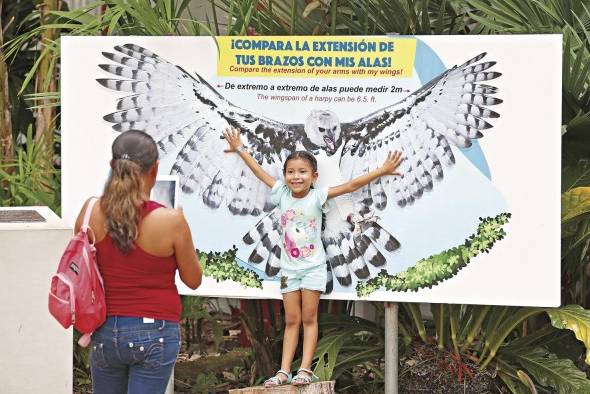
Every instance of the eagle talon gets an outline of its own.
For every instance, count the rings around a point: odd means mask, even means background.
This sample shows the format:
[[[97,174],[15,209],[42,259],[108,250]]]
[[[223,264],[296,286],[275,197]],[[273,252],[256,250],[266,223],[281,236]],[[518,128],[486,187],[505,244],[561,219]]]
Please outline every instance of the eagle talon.
[[[353,232],[355,236],[360,236],[363,230],[364,224],[375,223],[381,218],[373,213],[375,212],[371,210],[367,215],[363,215],[357,214],[352,213],[347,216],[347,221],[353,225]]]

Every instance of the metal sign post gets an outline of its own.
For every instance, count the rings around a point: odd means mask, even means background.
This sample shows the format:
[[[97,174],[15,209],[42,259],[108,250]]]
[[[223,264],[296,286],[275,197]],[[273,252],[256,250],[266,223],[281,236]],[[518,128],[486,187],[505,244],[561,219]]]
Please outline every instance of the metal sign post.
[[[387,302],[384,303],[385,315],[385,394],[398,394],[398,367],[399,363],[398,344],[398,309],[399,307],[397,303]]]

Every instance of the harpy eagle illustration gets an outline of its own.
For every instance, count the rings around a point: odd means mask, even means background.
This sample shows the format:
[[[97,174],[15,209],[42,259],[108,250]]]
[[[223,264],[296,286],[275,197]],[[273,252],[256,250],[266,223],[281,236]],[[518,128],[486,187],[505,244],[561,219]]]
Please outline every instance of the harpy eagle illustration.
[[[443,179],[443,167],[452,165],[455,160],[450,144],[468,148],[474,139],[482,137],[482,131],[493,126],[484,119],[500,117],[498,113],[486,108],[503,102],[492,95],[498,92],[496,87],[481,83],[499,77],[500,73],[489,70],[496,62],[482,60],[487,53],[482,53],[460,65],[450,68],[400,101],[351,122],[341,123],[332,111],[312,111],[304,124],[288,124],[270,119],[230,103],[197,73],[191,74],[148,50],[133,44],[114,47],[115,51],[102,54],[113,63],[98,66],[118,78],[96,79],[103,86],[118,91],[132,93],[117,100],[117,111],[103,117],[117,131],[142,130],[153,136],[164,155],[181,147],[170,173],[180,175],[182,191],[202,195],[203,204],[215,209],[226,206],[233,215],[262,216],[260,220],[244,237],[246,244],[257,244],[248,261],[255,264],[265,263],[265,273],[270,276],[278,274],[281,249],[277,210],[268,200],[270,189],[256,178],[237,155],[224,155],[225,142],[221,133],[230,126],[240,129],[245,147],[267,172],[276,178],[282,177],[282,162],[292,151],[304,149],[315,154],[340,155],[339,165],[342,179],[349,180],[375,168],[381,164],[389,151],[400,151],[405,159],[399,169],[401,176],[380,178],[352,194],[352,210],[344,215],[337,210],[328,210],[324,222],[323,240],[328,258],[329,289],[333,272],[341,286],[352,285],[352,272],[360,280],[371,276],[368,266],[381,267],[387,263],[379,248],[392,252],[400,246],[399,242],[378,223],[373,209],[383,210],[392,199],[400,208],[410,204],[434,188],[434,181]]]

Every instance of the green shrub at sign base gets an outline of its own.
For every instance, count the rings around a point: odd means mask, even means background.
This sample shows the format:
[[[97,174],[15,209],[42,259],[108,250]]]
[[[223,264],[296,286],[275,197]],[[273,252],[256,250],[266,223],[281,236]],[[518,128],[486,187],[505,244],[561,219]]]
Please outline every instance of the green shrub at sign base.
[[[421,260],[406,270],[394,275],[389,275],[386,270],[382,270],[375,278],[357,284],[356,288],[358,297],[365,297],[382,287],[390,291],[416,291],[422,288],[434,286],[443,281],[451,278],[456,275],[458,271],[469,263],[470,259],[483,252],[487,253],[497,241],[503,239],[506,234],[502,227],[506,224],[511,216],[511,213],[502,213],[494,217],[481,218],[476,233],[470,236],[463,245],[458,246]]]
[[[230,280],[249,288],[262,288],[262,282],[257,273],[252,270],[242,267],[235,262],[237,249],[235,246],[231,249],[224,252],[210,252],[208,253],[200,252],[199,257],[204,269],[203,274],[207,277],[214,278],[217,282]]]

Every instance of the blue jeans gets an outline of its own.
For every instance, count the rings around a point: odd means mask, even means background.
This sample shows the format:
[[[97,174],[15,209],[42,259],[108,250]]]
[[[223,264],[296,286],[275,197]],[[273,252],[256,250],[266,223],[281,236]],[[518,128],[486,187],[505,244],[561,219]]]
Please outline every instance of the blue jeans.
[[[93,394],[163,394],[165,390],[176,360],[180,347],[180,333],[178,323],[162,320],[144,322],[143,318],[113,316],[107,318],[104,324],[92,334],[91,357],[91,369],[93,389]]]

